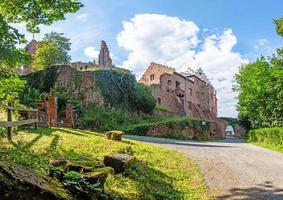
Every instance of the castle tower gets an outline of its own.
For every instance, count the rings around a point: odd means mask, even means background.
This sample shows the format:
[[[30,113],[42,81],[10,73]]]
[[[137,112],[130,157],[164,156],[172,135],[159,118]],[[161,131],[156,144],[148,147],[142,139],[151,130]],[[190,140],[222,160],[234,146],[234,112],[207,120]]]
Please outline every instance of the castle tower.
[[[99,56],[99,65],[104,68],[111,68],[112,66],[112,58],[111,60],[110,55],[106,42],[102,40],[101,42],[101,46]]]
[[[25,47],[25,51],[33,56],[35,55],[37,47],[37,41],[34,39],[32,39]]]

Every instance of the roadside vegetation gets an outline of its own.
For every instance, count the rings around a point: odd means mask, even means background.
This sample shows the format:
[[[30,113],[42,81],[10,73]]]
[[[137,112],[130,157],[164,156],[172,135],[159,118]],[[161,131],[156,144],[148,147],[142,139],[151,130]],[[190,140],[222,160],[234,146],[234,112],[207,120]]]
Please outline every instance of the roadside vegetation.
[[[254,62],[241,66],[238,74],[236,74],[236,84],[233,89],[239,93],[238,102],[238,110],[241,124],[248,130],[246,137],[247,141],[254,144],[278,151],[283,152],[283,103],[282,99],[283,95],[283,49],[279,48],[273,56],[265,58],[261,56]],[[274,21],[275,29],[278,35],[283,37],[283,17],[280,18]]]
[[[95,132],[69,129],[39,129],[31,131],[19,131],[13,138],[13,143],[10,145],[5,137],[0,140],[0,155],[2,159],[29,166],[46,174],[48,171],[48,162],[53,159],[60,158],[68,158],[75,159],[81,156],[92,159],[97,159],[102,161],[104,156],[117,152],[130,154],[136,157],[136,162],[123,174],[115,175],[110,173],[105,186],[106,192],[115,199],[197,199],[209,199],[207,195],[206,186],[198,166],[182,154],[168,149],[136,141],[127,140],[125,139],[121,142],[108,140],[101,134]]]
[[[248,142],[264,147],[281,152],[283,153],[283,128],[281,127],[275,127],[271,128],[262,128],[249,131],[246,138]]]
[[[283,49],[279,48],[272,56],[266,58],[262,56],[258,58],[255,62],[251,62],[240,67],[239,72],[235,77],[236,83],[234,86],[234,90],[239,93],[237,109],[239,112],[239,116],[247,130],[266,127],[277,127],[283,126],[283,104],[282,100],[283,94]],[[274,21],[278,35],[282,35],[282,22],[283,18]]]

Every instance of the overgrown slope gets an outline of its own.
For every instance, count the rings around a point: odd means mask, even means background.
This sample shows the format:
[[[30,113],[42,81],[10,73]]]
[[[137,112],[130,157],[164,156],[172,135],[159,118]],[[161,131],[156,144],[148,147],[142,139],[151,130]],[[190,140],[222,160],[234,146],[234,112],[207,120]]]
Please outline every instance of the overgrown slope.
[[[116,175],[112,174],[108,177],[106,184],[106,192],[111,195],[114,199],[200,199],[208,199],[204,182],[198,166],[189,160],[182,154],[174,151],[140,142],[128,140],[121,142],[117,142],[105,139],[104,135],[93,132],[67,129],[39,129],[35,131],[22,131],[13,137],[13,143],[9,145],[5,137],[0,140],[0,154],[1,158],[30,166],[47,174],[49,160],[60,157],[66,157],[75,158],[79,156],[102,160],[104,156],[117,152],[122,152],[134,155],[137,159],[133,166],[127,170],[125,174]]]

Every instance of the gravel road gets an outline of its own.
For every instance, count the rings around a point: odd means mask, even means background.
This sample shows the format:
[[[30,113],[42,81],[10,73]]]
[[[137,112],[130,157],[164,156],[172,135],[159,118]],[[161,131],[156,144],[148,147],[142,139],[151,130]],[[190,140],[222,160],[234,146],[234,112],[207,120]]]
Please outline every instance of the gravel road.
[[[135,136],[126,136],[127,138],[152,143],[168,147],[184,153],[190,158],[198,162],[205,177],[205,179],[209,187],[210,194],[217,199],[230,199],[265,200],[283,200],[283,154],[249,144],[245,143],[240,139],[236,138],[226,138],[225,140],[210,142],[206,142],[184,141],[149,137]]]

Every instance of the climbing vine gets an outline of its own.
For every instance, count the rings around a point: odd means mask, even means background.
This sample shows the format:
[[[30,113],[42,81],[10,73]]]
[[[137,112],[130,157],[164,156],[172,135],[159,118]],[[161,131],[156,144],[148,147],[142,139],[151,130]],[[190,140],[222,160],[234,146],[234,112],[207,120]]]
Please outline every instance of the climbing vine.
[[[97,70],[93,74],[97,88],[100,90],[103,97],[106,105],[113,107],[117,107],[124,110],[133,111],[142,111],[146,113],[152,112],[156,103],[154,98],[151,93],[151,90],[147,86],[141,85],[137,82],[134,75],[129,73],[119,72],[112,70]]]

